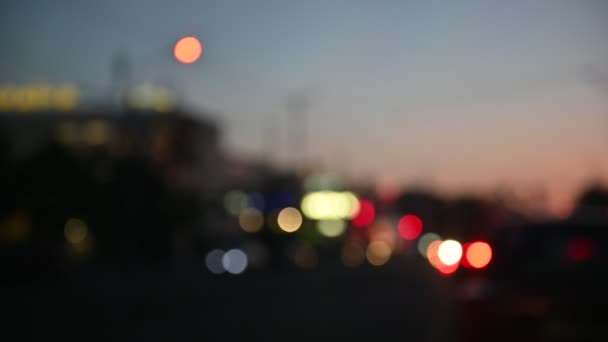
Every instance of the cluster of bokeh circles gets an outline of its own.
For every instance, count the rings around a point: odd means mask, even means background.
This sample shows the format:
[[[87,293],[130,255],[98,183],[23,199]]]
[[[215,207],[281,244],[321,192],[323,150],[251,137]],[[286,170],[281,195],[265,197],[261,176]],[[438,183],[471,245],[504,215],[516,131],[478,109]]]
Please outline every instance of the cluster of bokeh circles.
[[[322,239],[332,239],[341,243],[340,257],[343,265],[347,267],[357,267],[366,261],[372,266],[381,266],[387,263],[392,256],[416,251],[443,275],[453,274],[460,266],[479,270],[486,267],[492,259],[492,250],[488,242],[478,241],[462,243],[454,239],[443,239],[435,232],[426,232],[422,218],[412,212],[399,216],[380,214],[373,200],[360,197],[351,191],[319,189],[315,189],[303,193],[298,201],[292,194],[280,193],[272,195],[234,190],[227,192],[224,197],[224,206],[227,213],[236,219],[241,230],[246,234],[254,235],[266,229],[273,233],[298,236],[299,232],[307,231],[308,237],[311,230]],[[247,267],[248,255],[240,249],[233,249],[226,252],[215,248],[207,256],[207,268],[214,274],[228,273],[240,275]],[[314,268],[319,260],[318,251],[313,244],[300,243],[293,246],[290,258],[294,264],[302,268]]]

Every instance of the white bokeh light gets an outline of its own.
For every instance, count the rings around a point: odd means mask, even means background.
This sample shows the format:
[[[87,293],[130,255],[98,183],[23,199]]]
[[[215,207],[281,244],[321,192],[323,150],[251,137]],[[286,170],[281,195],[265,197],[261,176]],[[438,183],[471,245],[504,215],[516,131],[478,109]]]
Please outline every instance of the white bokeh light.
[[[207,254],[205,259],[206,265],[208,269],[211,273],[218,274],[224,273],[225,269],[222,264],[222,260],[224,255],[224,251],[219,249],[214,249]]]
[[[246,254],[242,250],[238,249],[233,249],[226,252],[223,256],[221,262],[225,270],[232,274],[239,274],[243,272],[247,267],[248,263],[248,259]]]
[[[446,240],[439,245],[438,252],[438,258],[444,265],[449,266],[453,265],[459,262],[461,258],[463,253],[461,244],[457,241],[453,240]]]

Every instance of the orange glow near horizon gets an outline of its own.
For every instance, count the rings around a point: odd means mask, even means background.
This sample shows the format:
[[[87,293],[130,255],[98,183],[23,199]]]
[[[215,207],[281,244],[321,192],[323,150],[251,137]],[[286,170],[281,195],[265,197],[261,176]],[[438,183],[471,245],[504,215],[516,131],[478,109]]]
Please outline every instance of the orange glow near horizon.
[[[196,62],[200,57],[202,53],[202,46],[199,40],[195,37],[189,36],[180,39],[176,44],[174,50],[174,55],[177,60],[182,63],[186,64],[190,64]]]

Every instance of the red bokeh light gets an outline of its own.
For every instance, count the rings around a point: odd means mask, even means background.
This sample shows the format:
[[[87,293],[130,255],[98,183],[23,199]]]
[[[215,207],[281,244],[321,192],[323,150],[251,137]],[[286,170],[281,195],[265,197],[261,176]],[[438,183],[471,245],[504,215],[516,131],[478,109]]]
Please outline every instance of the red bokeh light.
[[[368,200],[362,199],[359,202],[360,206],[359,211],[355,217],[352,220],[353,225],[357,227],[361,228],[365,227],[369,225],[374,221],[375,217],[375,208],[372,202]]]
[[[418,216],[414,215],[404,215],[399,221],[398,225],[398,229],[399,233],[403,239],[408,240],[415,240],[422,232],[423,226],[423,222]]]
[[[468,262],[466,255],[467,255],[468,248],[470,247],[471,243],[472,242],[467,242],[462,245],[463,253],[464,256],[461,260],[461,266],[465,267],[466,268],[470,268],[474,267]]]
[[[573,261],[584,261],[588,260],[592,258],[595,251],[595,243],[591,239],[583,237],[578,237],[569,241],[566,252],[569,259]]]
[[[426,251],[427,258],[432,266],[436,268],[438,263],[439,263],[438,251],[439,245],[441,245],[442,241],[440,240],[436,240],[429,244],[427,248],[427,253]]]
[[[439,261],[437,265],[436,264],[436,268],[440,273],[440,274],[444,276],[448,276],[454,273],[459,267],[459,263],[455,263],[455,264],[449,266],[444,264]]]
[[[478,241],[478,242],[469,243],[464,251],[466,262],[471,267],[479,269],[487,266],[490,262],[492,258],[492,250],[489,244],[485,242]]]

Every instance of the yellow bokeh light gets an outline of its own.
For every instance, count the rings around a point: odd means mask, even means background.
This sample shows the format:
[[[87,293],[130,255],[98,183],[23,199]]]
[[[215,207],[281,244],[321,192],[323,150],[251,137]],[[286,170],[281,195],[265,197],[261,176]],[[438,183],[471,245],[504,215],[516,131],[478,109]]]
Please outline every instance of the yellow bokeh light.
[[[337,237],[343,234],[346,229],[346,222],[343,220],[322,220],[317,222],[317,228],[321,235],[332,238]]]
[[[72,244],[79,244],[83,242],[87,238],[88,232],[88,228],[85,222],[79,219],[74,218],[70,218],[65,224],[64,229],[64,234],[67,241]]]
[[[262,228],[264,220],[262,213],[258,210],[254,208],[247,208],[243,209],[239,215],[239,223],[241,228],[246,232],[250,233],[254,233],[258,231]]]
[[[359,212],[360,208],[360,204],[359,200],[354,193],[350,192],[346,192],[342,194],[344,195],[349,204],[349,219],[355,217]]]
[[[437,255],[439,259],[444,265],[449,266],[453,265],[459,262],[461,258],[463,253],[461,244],[457,241],[453,240],[444,240],[439,246],[437,251]]]
[[[277,220],[279,228],[284,231],[289,233],[297,231],[301,227],[302,223],[302,216],[297,208],[288,207],[280,211]]]
[[[302,199],[301,206],[304,215],[312,219],[319,220],[329,220],[348,219],[354,216],[359,211],[357,197],[351,192],[320,191],[307,193]]]
[[[129,91],[127,99],[130,107],[144,109],[152,109],[158,112],[167,113],[173,109],[175,102],[175,97],[173,92],[169,89],[162,87],[147,85],[141,85]]]
[[[383,265],[387,263],[391,256],[392,251],[389,245],[383,241],[374,241],[369,244],[366,252],[366,256],[369,263],[375,266],[379,266]]]

